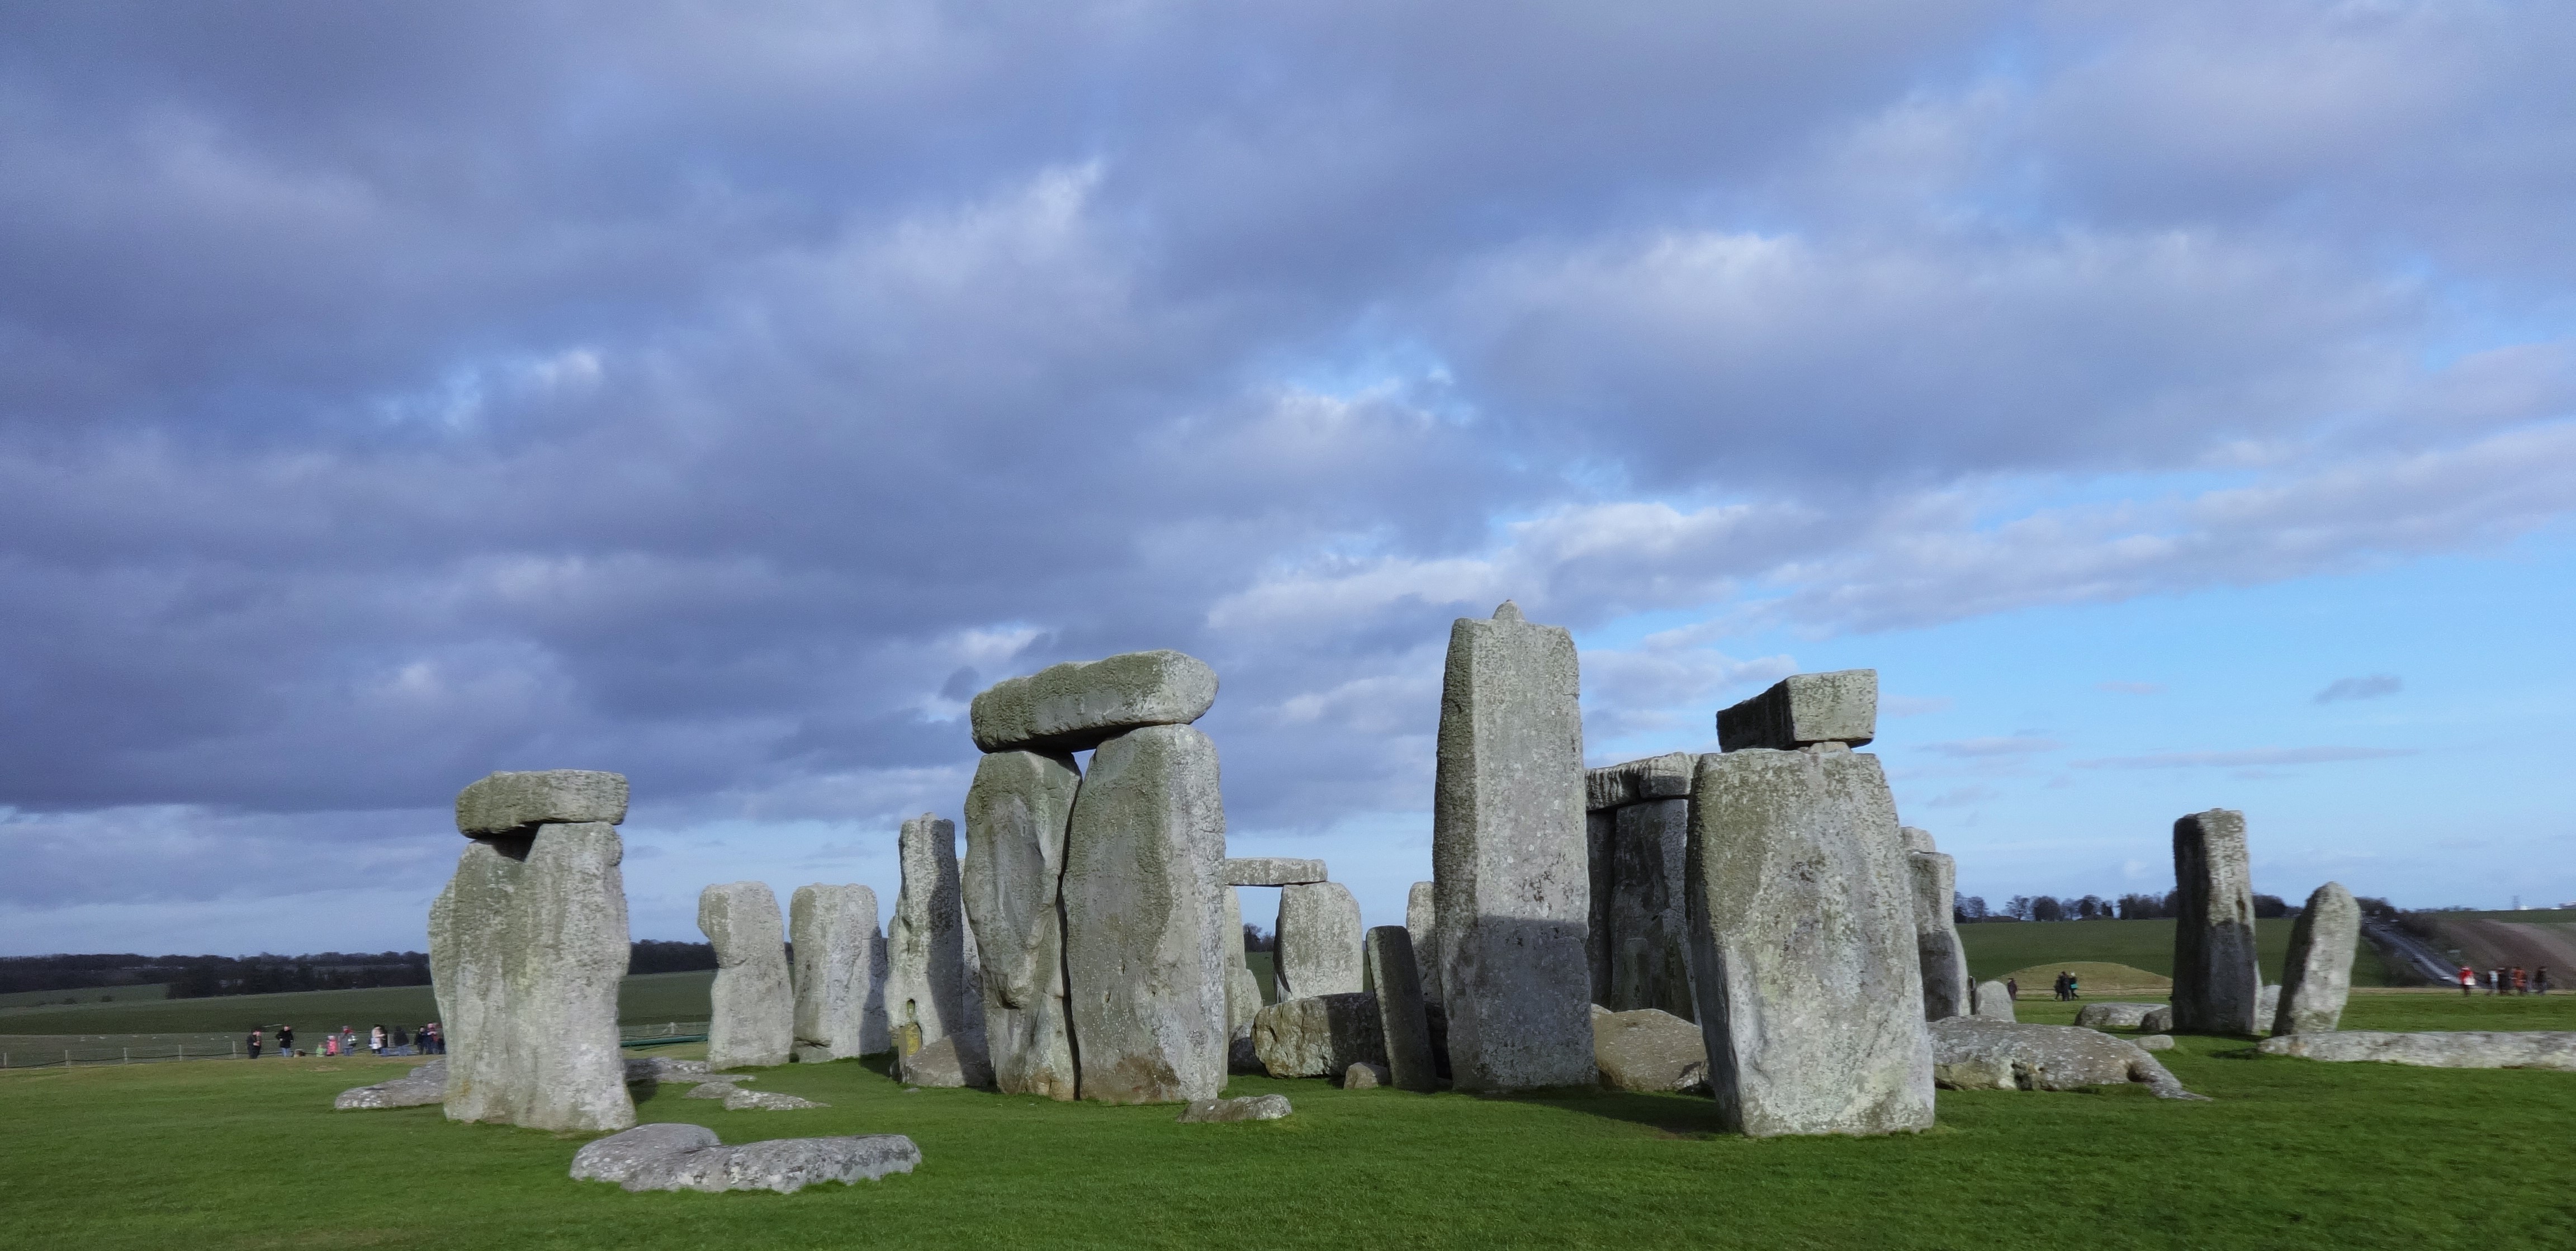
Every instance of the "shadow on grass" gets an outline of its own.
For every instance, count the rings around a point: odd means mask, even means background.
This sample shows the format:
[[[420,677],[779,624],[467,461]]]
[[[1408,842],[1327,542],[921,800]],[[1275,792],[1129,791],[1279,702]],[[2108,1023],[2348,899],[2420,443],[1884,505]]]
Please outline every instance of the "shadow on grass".
[[[1584,1087],[1567,1087],[1505,1094],[1474,1093],[1471,1097],[1485,1101],[1545,1106],[1644,1126],[1674,1137],[1709,1138],[1727,1136],[1718,1127],[1715,1103],[1707,1097],[1676,1094],[1653,1094]]]

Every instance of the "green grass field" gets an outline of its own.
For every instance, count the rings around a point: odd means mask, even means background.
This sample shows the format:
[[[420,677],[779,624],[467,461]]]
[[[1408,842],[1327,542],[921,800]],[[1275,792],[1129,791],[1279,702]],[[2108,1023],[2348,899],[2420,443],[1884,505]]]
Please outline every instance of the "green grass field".
[[[82,989],[70,991],[35,991],[0,994],[0,1021],[11,1011],[42,1007],[64,1006],[65,999],[84,1006],[105,1002],[128,1003],[166,999],[168,987],[165,983]]]
[[[1986,923],[1964,924],[1957,927],[1975,979],[2001,978],[2005,973],[2053,962],[2092,961],[2122,964],[2169,977],[2173,969],[2173,920],[2093,921]],[[2293,921],[2284,918],[2257,921],[2258,948],[2266,981],[2280,983]],[[2353,984],[2361,986],[2389,985],[2395,982],[2375,948],[2364,942],[2356,953]]]
[[[240,1035],[255,1027],[270,1028],[283,1021],[316,1038],[322,1029],[347,1024],[364,1030],[375,1024],[414,1026],[437,1018],[432,988],[419,986],[138,1002],[86,1003],[69,1007],[31,1007],[0,1013],[0,1034],[68,1036],[174,1033]],[[633,1024],[707,1020],[712,971],[637,976],[625,979],[620,992],[620,1021]]]
[[[2130,1090],[2096,1093],[1943,1092],[1935,1131],[1893,1138],[1754,1141],[1712,1134],[1709,1104],[1680,1096],[1584,1094],[1523,1100],[1338,1090],[1323,1082],[1237,1077],[1229,1093],[1286,1092],[1299,1111],[1278,1124],[1178,1126],[1171,1107],[1113,1108],[955,1090],[907,1090],[860,1062],[766,1070],[758,1085],[832,1103],[812,1113],[728,1112],[668,1088],[639,1107],[644,1119],[707,1123],[733,1142],[817,1134],[905,1132],[925,1154],[917,1174],[794,1194],[629,1194],[564,1173],[581,1137],[445,1122],[437,1108],[337,1114],[334,1092],[404,1070],[397,1061],[218,1062],[0,1075],[0,1215],[9,1245],[35,1247],[705,1248],[905,1247],[1556,1247],[1939,1248],[1989,1246],[2509,1249],[2576,1246],[2566,1127],[2576,1116],[2576,1073],[2427,1070],[2245,1057],[2241,1041],[2186,1038],[2166,1063],[2212,1103],[2163,1103]],[[2442,994],[2356,995],[2351,1023],[2576,1029],[2576,998],[2466,1001]],[[2027,1003],[2026,1020],[2072,1015],[2074,1005]]]

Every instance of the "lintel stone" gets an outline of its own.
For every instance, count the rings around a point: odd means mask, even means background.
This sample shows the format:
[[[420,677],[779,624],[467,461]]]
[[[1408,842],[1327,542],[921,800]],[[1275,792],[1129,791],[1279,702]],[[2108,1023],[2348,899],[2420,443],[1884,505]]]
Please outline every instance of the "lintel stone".
[[[1790,749],[1837,742],[1856,748],[1873,740],[1877,697],[1877,676],[1874,668],[1791,675],[1756,696],[1721,711],[1715,717],[1721,751],[1730,752],[1753,748]]]
[[[628,803],[628,781],[622,774],[585,770],[494,772],[464,788],[457,797],[455,811],[458,830],[467,837],[488,837],[512,834],[538,824],[596,822],[614,825],[622,822]]]
[[[1328,880],[1325,861],[1318,859],[1275,857],[1226,858],[1220,865],[1221,881],[1228,886],[1251,887],[1289,886],[1324,882]]]
[[[1689,752],[1678,752],[1587,770],[1587,811],[1601,811],[1655,799],[1686,798],[1690,792],[1698,757]]]
[[[1192,723],[1211,707],[1218,688],[1216,672],[1204,662],[1180,652],[1168,649],[1122,654],[1091,662],[1069,662],[998,683],[975,696],[969,709],[972,734],[978,748],[987,753],[1010,749],[1069,752],[1091,749],[1112,736],[1143,726]]]

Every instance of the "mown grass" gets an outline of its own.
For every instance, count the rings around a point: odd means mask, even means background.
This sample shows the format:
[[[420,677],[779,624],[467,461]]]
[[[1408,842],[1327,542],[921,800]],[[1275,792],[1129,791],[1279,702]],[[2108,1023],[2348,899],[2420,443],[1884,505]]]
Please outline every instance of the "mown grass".
[[[137,1002],[91,1003],[48,1009],[25,1009],[0,1015],[0,1033],[12,1035],[76,1035],[186,1033],[240,1034],[285,1023],[318,1040],[322,1030],[350,1024],[362,1031],[376,1024],[411,1027],[437,1018],[435,996],[428,985]],[[707,1020],[712,971],[629,976],[620,989],[620,1021],[634,1024]]]
[[[68,1006],[72,1004],[95,1004],[105,1002],[127,1003],[162,1000],[167,997],[168,984],[144,984],[64,990],[12,992],[0,995],[0,1014],[33,1008]]]
[[[2565,1127],[2576,1114],[2576,1074],[2448,1071],[2246,1057],[2242,1040],[2185,1038],[2167,1063],[2213,1103],[2164,1103],[2135,1093],[1943,1092],[1935,1131],[1895,1138],[1752,1141],[1713,1134],[1708,1103],[1686,1097],[1591,1094],[1521,1100],[1337,1090],[1323,1082],[1236,1078],[1231,1093],[1286,1092],[1298,1114],[1274,1124],[1179,1126],[1170,1107],[1108,1108],[966,1091],[906,1090],[863,1062],[769,1069],[757,1084],[833,1104],[802,1113],[729,1112],[669,1088],[640,1105],[644,1119],[707,1123],[731,1141],[815,1134],[905,1132],[925,1153],[917,1174],[796,1194],[631,1194],[564,1174],[581,1137],[446,1122],[437,1109],[333,1113],[335,1091],[403,1071],[408,1062],[203,1063],[0,1076],[0,1226],[11,1245],[84,1247],[942,1247],[1986,1247],[2565,1247],[2576,1243]],[[2576,999],[2477,1001],[2393,994],[2356,996],[2353,1009],[2490,1028],[2502,1014],[2576,1027]],[[2040,1000],[2024,1017],[2071,1016],[2076,1005]]]
[[[2054,962],[2089,961],[2122,964],[2168,977],[2173,973],[2174,922],[2170,920],[2094,920],[2059,922],[1981,922],[1957,927],[1974,977],[1980,980],[1999,978],[2013,971]],[[2258,951],[2267,982],[2279,983],[2294,920],[2268,919],[2256,922]],[[2354,985],[2386,985],[2396,982],[2375,949],[2365,942],[2356,950]]]

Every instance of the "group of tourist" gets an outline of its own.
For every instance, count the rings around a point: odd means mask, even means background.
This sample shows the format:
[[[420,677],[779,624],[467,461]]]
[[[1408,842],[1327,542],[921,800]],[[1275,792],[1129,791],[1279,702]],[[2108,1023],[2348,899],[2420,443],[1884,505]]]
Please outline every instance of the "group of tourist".
[[[2065,1001],[2080,998],[2080,985],[2078,977],[2070,971],[2063,971],[2055,978],[2054,997],[2058,1000]]]
[[[372,1026],[365,1038],[365,1048],[372,1056],[442,1055],[446,1050],[442,1029],[437,1022],[429,1022],[411,1032],[398,1025],[389,1030],[383,1025]],[[333,1057],[356,1054],[360,1046],[360,1036],[352,1026],[345,1025],[324,1035],[318,1052],[299,1051],[296,1047],[294,1027],[281,1023],[274,1030],[275,1052],[280,1058],[312,1054]],[[249,1058],[260,1058],[267,1041],[267,1032],[255,1026],[246,1037]]]
[[[2549,975],[2545,965],[2528,972],[2521,966],[2491,969],[2482,972],[2463,965],[2458,972],[2458,983],[2464,997],[2483,987],[2490,995],[2515,994],[2547,994],[2549,989]]]

